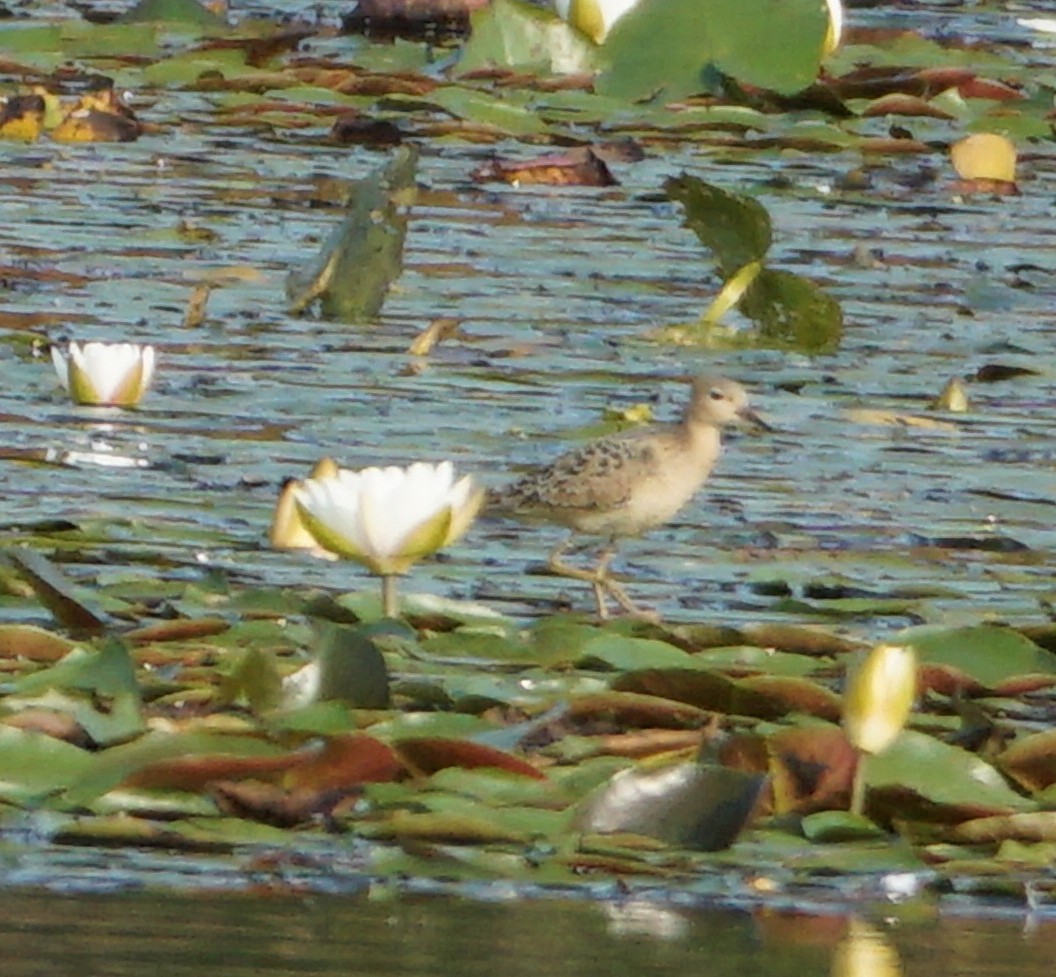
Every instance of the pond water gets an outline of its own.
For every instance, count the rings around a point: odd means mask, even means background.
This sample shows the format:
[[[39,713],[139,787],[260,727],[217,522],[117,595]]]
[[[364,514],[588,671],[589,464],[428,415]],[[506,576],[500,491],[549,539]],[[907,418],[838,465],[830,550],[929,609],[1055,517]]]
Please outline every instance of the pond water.
[[[868,638],[919,620],[1033,619],[1052,588],[1054,424],[1052,224],[1043,185],[1053,165],[1042,153],[1029,158],[1020,198],[959,200],[950,192],[944,154],[866,160],[868,191],[836,191],[841,176],[864,165],[860,153],[729,149],[685,140],[647,146],[644,162],[615,167],[622,186],[608,190],[475,186],[468,173],[494,154],[525,157],[533,147],[425,141],[403,275],[376,324],[348,325],[286,315],[282,284],[289,268],[311,257],[338,217],[317,205],[320,181],[362,177],[385,158],[374,151],[321,144],[325,127],[281,133],[211,124],[219,96],[172,89],[150,93],[142,114],[160,130],[128,146],[8,146],[0,247],[8,272],[3,325],[13,356],[0,397],[0,473],[6,493],[5,524],[23,528],[69,519],[87,536],[43,538],[65,550],[72,573],[146,565],[170,579],[192,579],[215,567],[241,582],[354,589],[365,584],[354,569],[267,551],[263,542],[278,484],[330,454],[350,466],[446,458],[494,483],[552,455],[599,423],[604,409],[649,402],[663,418],[678,413],[687,376],[703,370],[729,373],[746,383],[778,429],[771,437],[735,437],[712,483],[674,523],[626,546],[621,565],[640,597],[674,620],[819,620],[812,607],[786,599],[827,593],[905,600],[907,611],[853,616],[845,626]],[[665,177],[684,170],[760,198],[775,219],[774,265],[811,275],[843,303],[847,324],[839,351],[813,358],[788,350],[677,348],[649,339],[657,326],[693,320],[717,290],[713,263],[658,191]],[[557,532],[485,522],[440,564],[418,569],[409,588],[480,599],[517,615],[584,603],[582,589],[536,573]],[[50,364],[26,343],[42,336],[153,341],[162,350],[158,387],[135,414],[72,409],[58,393]],[[968,384],[974,410],[933,429],[861,423],[846,411],[862,406],[920,414],[946,381],[996,364],[1038,371],[1006,382]],[[464,335],[415,365],[405,351],[416,334],[438,315],[460,319]],[[179,325],[193,282],[227,268],[201,329]],[[949,4],[855,13],[867,23],[902,23],[933,30]],[[1009,20],[984,10],[982,20],[957,22],[1005,38]]]
[[[0,259],[5,269],[0,338],[8,368],[0,392],[0,479],[8,537],[56,548],[72,576],[101,583],[146,577],[192,582],[217,569],[237,583],[347,589],[365,585],[354,569],[267,550],[264,541],[279,484],[329,454],[351,467],[445,457],[495,483],[596,427],[605,407],[650,402],[662,417],[678,412],[687,375],[718,370],[746,382],[777,433],[734,437],[715,479],[676,522],[627,547],[620,567],[635,578],[634,592],[671,619],[725,623],[831,620],[787,599],[823,590],[908,601],[907,611],[851,617],[842,626],[870,640],[914,621],[1037,620],[1053,590],[1056,372],[1052,341],[1055,288],[1048,153],[1029,154],[1021,198],[960,200],[922,174],[946,166],[944,152],[869,162],[869,191],[839,191],[840,177],[864,165],[859,153],[748,152],[685,141],[648,145],[644,162],[616,167],[621,187],[604,190],[475,187],[468,174],[491,155],[530,156],[534,146],[425,143],[403,274],[377,323],[352,326],[285,314],[284,275],[314,254],[338,217],[317,203],[323,180],[361,178],[385,158],[372,151],[323,145],[323,128],[264,137],[257,129],[211,125],[216,100],[204,93],[152,92],[142,114],[161,129],[130,146],[5,146]],[[12,974],[232,973],[520,974],[826,973],[848,928],[846,919],[620,903],[302,896],[274,893],[51,892],[0,888],[0,928]],[[775,219],[774,264],[812,276],[842,302],[847,321],[840,350],[814,358],[793,350],[676,348],[649,339],[656,326],[694,319],[719,285],[711,261],[657,189],[681,170],[760,197]],[[1054,923],[934,917],[887,920],[881,911],[865,944],[907,973],[1030,977],[1050,972]],[[480,600],[516,616],[587,603],[584,592],[536,572],[556,535],[547,530],[483,522],[442,561],[417,569],[409,588]],[[49,363],[32,344],[43,337],[151,341],[162,351],[158,386],[134,414],[72,408],[60,395]],[[866,407],[920,414],[948,379],[995,365],[1030,368],[1029,376],[968,386],[974,410],[937,428],[859,423],[847,410]],[[459,318],[464,334],[416,364],[405,351],[416,334],[439,315]],[[854,13],[853,20],[947,27],[948,3]],[[232,269],[211,298],[204,328],[179,325],[193,284],[220,269]],[[993,5],[961,25],[996,40],[1022,39]],[[80,527],[72,537],[47,526],[59,519]]]
[[[18,977],[47,973],[53,977],[124,977],[148,972],[163,977],[216,973],[227,975],[370,975],[374,977],[488,977],[498,972],[512,977],[605,974],[613,977],[770,974],[774,977],[918,977],[938,972],[952,977],[1041,977],[1052,973],[1051,950],[1056,923],[1034,924],[1028,919],[904,918],[880,915],[866,919],[834,915],[814,916],[788,911],[704,911],[629,901],[606,902],[509,900],[492,903],[451,898],[419,897],[395,901],[329,896],[300,897],[276,893],[196,895],[151,892],[67,895],[22,891],[0,892],[0,933],[7,975]]]

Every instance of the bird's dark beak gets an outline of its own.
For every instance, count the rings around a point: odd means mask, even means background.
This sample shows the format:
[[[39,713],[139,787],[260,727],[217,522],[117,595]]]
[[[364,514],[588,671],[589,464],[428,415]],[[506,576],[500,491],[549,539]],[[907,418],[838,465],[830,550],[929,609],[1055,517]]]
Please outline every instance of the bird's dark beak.
[[[749,407],[746,407],[738,412],[738,417],[749,425],[759,430],[763,431],[772,432],[775,428],[764,420],[760,415]]]

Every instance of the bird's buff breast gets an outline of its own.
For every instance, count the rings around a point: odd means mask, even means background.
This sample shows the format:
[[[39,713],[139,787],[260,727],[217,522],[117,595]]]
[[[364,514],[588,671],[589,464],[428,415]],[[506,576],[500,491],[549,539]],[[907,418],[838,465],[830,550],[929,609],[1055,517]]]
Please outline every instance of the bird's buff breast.
[[[579,509],[565,511],[563,522],[571,528],[583,533],[610,536],[635,536],[667,521],[688,503],[700,485],[700,478],[688,483],[683,481],[673,482],[660,476],[653,476],[635,488],[626,502],[617,508],[602,510]]]

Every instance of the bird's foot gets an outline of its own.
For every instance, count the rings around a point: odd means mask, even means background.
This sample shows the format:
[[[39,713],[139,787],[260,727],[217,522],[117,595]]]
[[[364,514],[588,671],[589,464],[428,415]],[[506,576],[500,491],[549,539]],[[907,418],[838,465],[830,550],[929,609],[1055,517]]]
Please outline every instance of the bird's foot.
[[[605,589],[628,615],[652,624],[659,624],[661,620],[661,615],[653,609],[640,607],[630,597],[621,585],[606,577],[603,585]]]

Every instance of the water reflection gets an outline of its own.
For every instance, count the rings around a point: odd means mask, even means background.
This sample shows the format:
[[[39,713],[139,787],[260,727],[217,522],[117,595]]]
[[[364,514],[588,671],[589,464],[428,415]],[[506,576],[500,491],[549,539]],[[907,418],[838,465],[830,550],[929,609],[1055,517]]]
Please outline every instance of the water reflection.
[[[525,977],[582,974],[632,975],[754,975],[800,977],[830,973],[839,977],[907,977],[932,971],[940,960],[942,973],[951,977],[1031,977],[1051,973],[1051,948],[1056,923],[1026,929],[1016,920],[929,919],[900,926],[825,915],[679,910],[637,901],[607,905],[557,900],[490,903],[454,898],[392,899],[217,893],[201,895],[141,893],[64,895],[33,891],[0,893],[0,939],[5,949],[5,972],[13,977],[46,973],[53,977],[155,973],[159,975],[247,974],[438,975]]]

